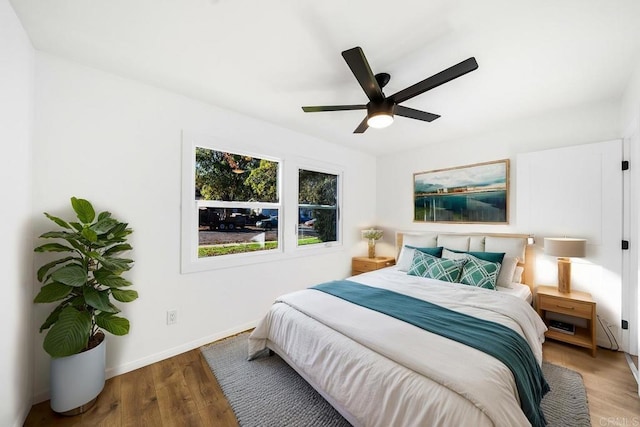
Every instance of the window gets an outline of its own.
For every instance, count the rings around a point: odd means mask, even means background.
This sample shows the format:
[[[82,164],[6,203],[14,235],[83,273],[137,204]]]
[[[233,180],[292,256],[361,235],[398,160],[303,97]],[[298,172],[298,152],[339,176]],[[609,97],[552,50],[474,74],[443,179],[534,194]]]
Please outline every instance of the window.
[[[182,181],[181,269],[184,273],[243,265],[249,263],[271,260],[282,256],[282,230],[279,221],[282,210],[282,163],[277,159],[216,146],[217,141],[205,136],[183,133]]]
[[[339,210],[338,206],[339,194],[339,175],[303,169],[299,169],[298,178],[298,246],[314,245],[322,243],[327,244],[339,241]]]

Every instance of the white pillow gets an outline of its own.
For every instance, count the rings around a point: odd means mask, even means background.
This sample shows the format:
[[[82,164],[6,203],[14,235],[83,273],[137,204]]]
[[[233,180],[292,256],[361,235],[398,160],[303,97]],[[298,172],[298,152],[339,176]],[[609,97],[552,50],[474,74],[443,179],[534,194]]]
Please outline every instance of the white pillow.
[[[462,259],[466,259],[468,254],[455,252],[449,250],[446,248],[443,249],[442,258],[457,260]]]
[[[437,247],[436,233],[423,233],[421,234],[403,234],[403,239],[402,244],[411,246],[416,247]]]
[[[400,252],[396,266],[399,271],[407,272],[411,266],[414,257],[415,249],[403,245]]]
[[[524,271],[524,267],[518,266],[517,266],[514,273],[513,280],[514,283],[522,283],[522,276]]]
[[[485,251],[490,252],[504,252],[506,256],[518,258],[524,262],[525,258],[525,252],[527,244],[527,239],[525,238],[501,237],[487,236],[485,240]]]
[[[515,271],[517,266],[518,260],[516,257],[505,256],[502,263],[496,285],[507,288],[511,288]]]
[[[446,248],[450,248],[456,250],[469,251],[470,236],[466,235],[454,235],[440,234],[437,238],[437,246],[441,246]]]

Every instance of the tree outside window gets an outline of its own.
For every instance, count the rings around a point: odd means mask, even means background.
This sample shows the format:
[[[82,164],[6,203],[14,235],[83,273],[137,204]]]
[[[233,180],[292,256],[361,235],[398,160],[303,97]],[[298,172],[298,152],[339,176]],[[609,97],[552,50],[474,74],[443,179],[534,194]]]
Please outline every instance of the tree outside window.
[[[338,175],[309,170],[299,169],[298,198],[299,221],[298,234],[298,244],[302,245],[333,242],[338,241],[338,222],[339,218],[338,201]]]

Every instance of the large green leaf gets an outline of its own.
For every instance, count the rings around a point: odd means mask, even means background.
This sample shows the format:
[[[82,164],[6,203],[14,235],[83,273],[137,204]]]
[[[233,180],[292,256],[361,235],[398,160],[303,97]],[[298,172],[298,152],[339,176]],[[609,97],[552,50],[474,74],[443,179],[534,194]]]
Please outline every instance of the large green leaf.
[[[131,245],[126,243],[122,244],[117,244],[105,250],[104,255],[107,256],[133,249]]]
[[[87,281],[87,274],[85,270],[81,267],[75,264],[71,264],[63,267],[59,269],[52,273],[51,278],[56,281],[64,284],[70,286],[76,287],[80,287],[84,286]]]
[[[101,212],[100,212],[98,216],[98,221],[100,221],[107,218],[111,217],[111,212],[105,211]]]
[[[109,239],[117,239],[122,238],[131,233],[131,229],[127,229],[128,224],[126,223],[119,223],[114,227],[110,230],[109,235],[106,237]]]
[[[37,247],[33,250],[36,252],[73,252],[73,249],[67,246],[63,245],[59,243],[49,243]]]
[[[87,256],[87,252],[88,250],[87,246],[80,242],[81,236],[80,234],[76,234],[74,238],[72,239],[68,239],[68,243],[72,246],[79,252],[84,255]]]
[[[57,282],[53,282],[53,283],[43,286],[39,292],[34,299],[34,303],[48,303],[57,301],[61,300],[65,298],[72,292],[73,288],[62,283]]]
[[[129,259],[104,256],[106,257],[99,257],[98,259],[104,268],[111,271],[116,273],[126,271],[132,268],[129,264],[133,263],[133,260]]]
[[[78,218],[82,223],[86,224],[90,224],[95,218],[95,211],[91,203],[84,199],[80,199],[75,197],[71,197],[71,203],[73,208],[76,213]]]
[[[84,227],[83,225],[77,222],[69,222],[69,226],[70,225],[79,232],[81,232]]]
[[[49,315],[45,321],[40,327],[39,332],[43,332],[45,330],[49,328],[58,320],[61,310],[66,307],[67,303],[63,302],[54,309]]]
[[[78,295],[71,297],[68,301],[69,305],[70,305],[79,309],[83,309],[86,305],[85,298],[84,300],[84,295]]]
[[[93,243],[98,241],[98,236],[96,232],[90,228],[84,228],[81,233],[83,237],[89,241],[89,242]]]
[[[58,238],[68,240],[74,237],[75,233],[71,233],[64,231],[50,231],[52,232],[47,232],[40,235],[39,237],[42,238]]]
[[[108,291],[99,291],[92,287],[89,286],[84,288],[83,292],[86,303],[92,307],[101,311],[112,313],[116,313],[121,311],[110,303]]]
[[[94,277],[97,282],[102,285],[112,288],[116,288],[121,287],[130,286],[132,283],[120,276],[115,274],[113,274],[109,271],[104,269],[100,269],[95,271],[94,272]]]
[[[52,221],[56,223],[58,225],[62,227],[67,229],[71,229],[71,226],[65,221],[59,218],[49,214],[45,212],[44,215]]]
[[[63,258],[56,260],[55,260],[44,265],[39,268],[37,274],[38,281],[43,282],[43,280],[47,272],[53,267],[71,260],[75,259],[76,258],[70,256],[68,257]]]
[[[119,336],[128,334],[130,328],[130,324],[128,320],[124,318],[105,313],[101,313],[96,316],[96,324],[101,328],[115,335],[119,335]]]
[[[113,289],[112,288],[111,293],[114,299],[121,302],[129,302],[133,301],[138,298],[138,293],[134,290],[129,290]]]
[[[106,218],[100,220],[94,224],[92,224],[90,228],[98,234],[103,234],[107,232],[113,228],[118,222],[117,220],[110,218]]]
[[[84,311],[79,311],[72,307],[65,307],[60,313],[57,322],[51,327],[44,340],[43,346],[46,352],[53,357],[63,357],[76,354],[83,350],[87,345],[91,330],[92,325],[89,313]]]

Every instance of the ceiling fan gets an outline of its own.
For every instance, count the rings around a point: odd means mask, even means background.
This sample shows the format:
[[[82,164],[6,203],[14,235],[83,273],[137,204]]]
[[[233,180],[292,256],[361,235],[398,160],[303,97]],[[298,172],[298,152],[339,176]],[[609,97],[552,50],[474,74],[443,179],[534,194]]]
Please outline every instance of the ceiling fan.
[[[393,122],[394,115],[430,122],[440,117],[439,115],[406,107],[399,104],[425,92],[479,68],[474,57],[469,58],[426,79],[402,90],[388,97],[383,93],[382,88],[390,81],[390,76],[387,72],[374,75],[360,46],[342,52],[342,56],[360,84],[369,100],[368,104],[323,106],[308,106],[302,107],[304,112],[317,112],[355,110],[367,110],[367,115],[354,131],[354,133],[364,133],[368,127],[381,128],[388,126]]]

